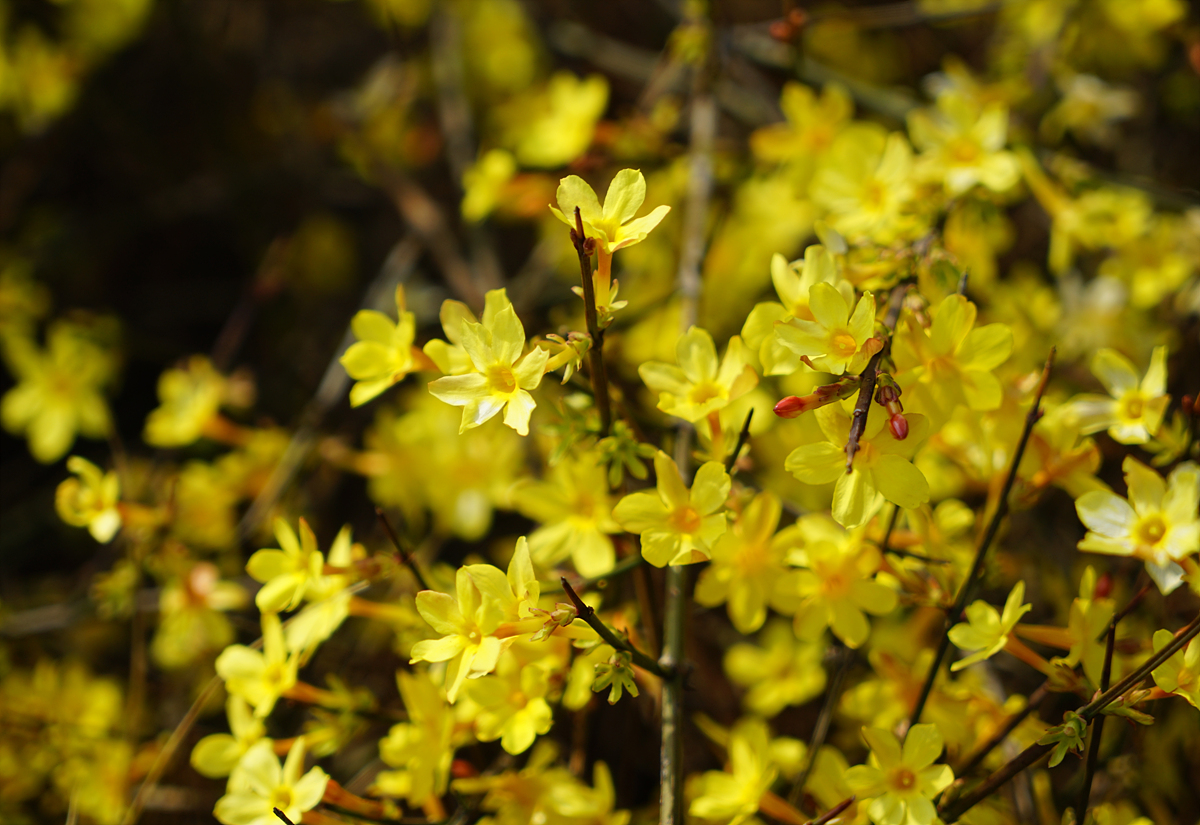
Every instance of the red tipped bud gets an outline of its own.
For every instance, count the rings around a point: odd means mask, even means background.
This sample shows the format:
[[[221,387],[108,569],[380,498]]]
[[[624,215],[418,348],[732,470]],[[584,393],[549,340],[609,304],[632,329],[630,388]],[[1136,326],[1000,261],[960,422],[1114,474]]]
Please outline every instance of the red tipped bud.
[[[797,417],[801,414],[814,406],[809,401],[813,396],[807,396],[803,398],[795,396],[789,396],[780,400],[774,407],[775,414],[784,418],[793,418]]]
[[[902,413],[897,412],[892,414],[889,418],[888,424],[890,431],[896,440],[903,440],[907,438],[909,431],[909,425],[906,419]]]
[[[453,777],[458,779],[479,777],[479,771],[468,761],[460,759],[454,759],[451,764],[450,772]]]
[[[1106,572],[1097,579],[1093,594],[1095,598],[1105,598],[1109,596],[1113,589],[1114,580],[1110,573]]]

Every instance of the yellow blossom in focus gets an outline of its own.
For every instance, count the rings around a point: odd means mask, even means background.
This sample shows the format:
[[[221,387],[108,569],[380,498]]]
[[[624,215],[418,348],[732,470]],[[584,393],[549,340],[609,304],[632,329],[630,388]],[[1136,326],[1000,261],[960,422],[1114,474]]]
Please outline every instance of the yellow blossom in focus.
[[[677,366],[652,361],[641,364],[637,369],[645,385],[659,393],[658,410],[694,423],[701,421],[751,390],[758,383],[758,377],[748,362],[748,353],[737,336],[731,337],[723,360],[718,362],[716,348],[711,335],[702,328],[691,326],[676,345]]]
[[[225,795],[218,801],[214,809],[214,816],[224,825],[273,825],[279,821],[272,810],[279,809],[292,822],[299,823],[304,812],[313,809],[322,800],[329,777],[320,767],[314,767],[302,776],[305,752],[304,737],[298,737],[292,746],[282,767],[273,751],[271,741],[260,741],[246,752],[231,773]]]
[[[318,549],[315,535],[304,518],[299,519],[299,538],[283,518],[276,518],[274,530],[280,549],[272,548],[262,549],[253,554],[247,562],[246,569],[250,576],[265,585],[256,593],[255,602],[261,611],[294,610],[301,603],[310,584],[323,574],[324,557]]]
[[[863,728],[862,735],[872,752],[868,764],[850,768],[845,781],[857,793],[861,804],[866,804],[868,816],[878,825],[932,825],[938,819],[932,800],[955,779],[949,765],[933,764],[940,758],[943,748],[943,739],[935,724],[919,724],[911,726],[902,745],[891,731],[875,728]]]
[[[77,478],[69,478],[60,483],[56,491],[55,500],[56,511],[61,519],[69,525],[87,528],[94,539],[103,544],[110,542],[123,525],[119,507],[120,501],[120,482],[115,470],[104,473],[92,463],[78,456],[73,456],[67,460],[67,469],[76,474]]]
[[[977,600],[966,608],[967,622],[954,625],[948,633],[951,642],[961,649],[975,652],[952,664],[951,670],[956,671],[989,658],[1003,649],[1021,616],[1032,609],[1032,605],[1022,603],[1025,589],[1024,582],[1020,581],[1014,587],[1007,599],[1002,613],[986,602]]]
[[[1190,461],[1179,464],[1165,481],[1158,473],[1130,456],[1122,464],[1128,491],[1128,500],[1108,491],[1088,492],[1076,500],[1076,508],[1080,519],[1089,531],[1078,547],[1083,551],[1136,557],[1145,561],[1147,572],[1165,594],[1182,584],[1184,572],[1178,563],[1200,550],[1200,466]]]
[[[480,325],[464,319],[461,325],[462,346],[469,357],[474,371],[440,378],[428,384],[430,393],[447,404],[464,407],[459,432],[481,425],[507,408],[503,422],[522,435],[527,435],[530,415],[536,405],[528,390],[534,389],[540,384],[549,355],[546,350],[536,347],[523,356],[526,341],[524,328],[510,304],[497,312],[490,326],[486,320]]]
[[[354,315],[350,325],[359,340],[349,346],[339,360],[349,376],[357,381],[350,391],[350,402],[353,407],[361,406],[402,380],[410,373],[426,366],[428,362],[413,344],[416,330],[414,314],[406,310],[405,293],[402,285],[397,285],[395,295],[398,319],[395,323],[384,313],[373,310],[361,310]]]
[[[640,218],[634,217],[644,202],[646,190],[645,178],[638,169],[621,169],[611,182],[602,205],[593,188],[580,177],[573,175],[561,179],[556,198],[559,207],[549,206],[555,216],[572,228],[576,227],[574,215],[575,207],[579,208],[586,236],[595,239],[603,252],[609,254],[642,241],[662,220],[671,209],[666,205],[659,205],[647,215]]]
[[[1167,347],[1159,346],[1154,348],[1146,374],[1139,383],[1137,373],[1132,363],[1113,349],[1100,349],[1092,358],[1091,369],[1110,395],[1077,395],[1069,403],[1071,419],[1085,436],[1105,429],[1115,441],[1124,444],[1145,444],[1158,431],[1170,399],[1166,392],[1166,371]]]
[[[506,308],[511,308],[511,303],[504,289],[488,290],[485,296],[485,305],[481,319],[477,320],[469,308],[462,302],[448,299],[442,302],[439,317],[446,339],[432,339],[425,344],[423,351],[444,375],[459,375],[472,372],[474,367],[470,357],[464,348],[462,335],[464,323],[481,323],[488,328],[494,327],[499,313]]]
[[[851,301],[828,282],[818,282],[811,287],[809,293],[809,309],[813,317],[811,321],[796,318],[775,324],[775,333],[780,343],[798,355],[809,358],[814,369],[841,376],[847,371],[860,372],[872,355],[881,350],[882,342],[873,336],[875,317],[875,305],[872,293],[865,293],[851,311]]]
[[[228,694],[242,696],[255,710],[255,716],[260,719],[268,716],[281,695],[296,685],[298,661],[296,655],[287,655],[281,624],[277,614],[265,613],[262,617],[263,646],[261,652],[245,645],[230,645],[218,656],[215,663],[216,672],[224,681]]]
[[[689,564],[709,558],[713,542],[726,531],[727,523],[723,508],[731,486],[731,479],[719,462],[707,462],[698,469],[690,491],[685,485],[676,463],[660,449],[654,459],[658,490],[638,492],[625,496],[613,510],[614,519],[625,529],[641,536],[641,550],[645,559],[655,566]]]

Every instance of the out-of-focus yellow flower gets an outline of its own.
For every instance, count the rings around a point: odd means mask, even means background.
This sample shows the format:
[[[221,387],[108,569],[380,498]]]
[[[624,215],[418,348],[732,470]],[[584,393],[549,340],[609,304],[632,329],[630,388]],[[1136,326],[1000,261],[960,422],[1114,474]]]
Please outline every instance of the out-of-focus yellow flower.
[[[809,308],[814,320],[810,321],[796,318],[775,325],[775,334],[780,342],[798,355],[809,358],[814,369],[840,376],[847,371],[859,372],[874,353],[882,349],[882,342],[873,336],[875,316],[875,304],[871,293],[865,293],[851,311],[851,304],[841,292],[827,282],[818,282],[809,289]]]
[[[394,725],[379,745],[381,759],[394,770],[379,772],[372,792],[406,798],[412,806],[421,806],[430,798],[444,796],[448,784],[453,753],[454,713],[446,698],[445,691],[431,679],[428,673],[397,671],[397,681],[409,721]]]
[[[278,808],[291,822],[299,822],[304,812],[313,809],[322,800],[329,777],[324,770],[316,766],[303,775],[305,748],[303,737],[298,737],[292,746],[282,766],[273,751],[271,741],[260,741],[247,750],[231,773],[226,792],[214,807],[214,815],[224,825],[272,825],[279,821],[272,810]]]
[[[1077,547],[1084,551],[1136,557],[1145,561],[1147,571],[1165,594],[1183,582],[1183,570],[1178,563],[1200,549],[1200,466],[1190,461],[1179,464],[1165,481],[1157,472],[1128,455],[1123,462],[1123,469],[1128,489],[1128,500],[1108,491],[1094,491],[1085,494],[1075,501],[1078,515],[1089,531]]]
[[[180,367],[166,370],[160,377],[157,388],[160,406],[151,411],[146,420],[143,438],[148,445],[167,448],[187,446],[203,436],[230,441],[229,432],[232,425],[219,419],[218,410],[223,403],[230,403],[236,406],[245,406],[252,402],[253,389],[245,380],[233,381],[218,373],[207,356],[196,355],[191,357]]]
[[[459,432],[481,425],[507,408],[503,422],[522,435],[527,435],[530,415],[536,405],[528,390],[534,389],[540,384],[549,355],[546,350],[536,347],[526,354],[522,355],[526,342],[524,328],[512,307],[508,305],[495,314],[492,324],[477,324],[465,319],[461,322],[462,347],[470,358],[474,371],[440,378],[428,384],[430,393],[447,404],[464,407]]]
[[[579,176],[571,175],[561,179],[556,198],[559,207],[550,206],[552,213],[571,228],[575,228],[574,210],[578,206],[586,235],[595,238],[602,251],[610,255],[616,251],[642,241],[663,219],[670,210],[668,205],[659,205],[647,215],[640,218],[634,217],[644,202],[646,190],[645,179],[640,170],[622,169],[615,176],[609,187],[602,205],[593,188]]]
[[[470,168],[463,173],[463,184],[464,195],[460,209],[464,219],[471,222],[483,221],[500,204],[505,185],[515,176],[517,169],[516,162],[511,153],[502,149],[492,149],[487,152]]]
[[[652,361],[641,364],[638,368],[639,375],[649,388],[659,393],[658,410],[694,423],[701,421],[743,395],[757,385],[758,377],[748,362],[748,354],[737,336],[731,337],[723,360],[718,362],[715,344],[710,333],[693,325],[678,341],[676,351],[678,366]]]
[[[1067,130],[1078,138],[1102,146],[1110,146],[1117,135],[1113,123],[1131,117],[1138,109],[1138,95],[1127,87],[1111,86],[1093,74],[1074,73],[1055,79],[1062,98],[1043,118],[1040,127],[1040,134],[1052,142],[1059,142]]]
[[[236,582],[222,581],[216,565],[206,562],[193,564],[183,579],[171,580],[163,587],[159,602],[160,622],[150,648],[156,662],[164,668],[181,667],[212,651],[222,649],[234,639],[233,627],[222,612],[243,607],[249,601],[247,591]]]
[[[565,458],[551,469],[549,478],[543,481],[525,481],[512,492],[513,503],[522,514],[537,521],[542,525],[528,537],[531,556],[541,567],[551,567],[570,556],[577,571],[584,577],[598,576],[610,570],[615,562],[615,551],[609,535],[619,532],[621,528],[614,520],[605,469],[591,453],[574,458]]]
[[[766,618],[768,605],[779,612],[790,612],[794,595],[785,562],[788,550],[802,541],[799,530],[793,526],[775,533],[783,509],[779,497],[768,491],[759,494],[745,507],[732,526],[711,547],[712,564],[702,571],[696,584],[695,597],[697,603],[710,608],[727,602],[727,610],[734,627],[743,634],[753,633],[761,627]]]
[[[1146,374],[1139,383],[1137,373],[1132,363],[1113,349],[1100,349],[1092,358],[1091,369],[1110,395],[1080,395],[1069,401],[1069,415],[1082,434],[1089,434],[1104,430],[1115,440],[1123,444],[1145,444],[1158,431],[1170,399],[1166,392],[1166,370],[1167,346],[1154,347]]]
[[[882,561],[878,550],[863,541],[862,531],[848,532],[823,514],[812,514],[798,519],[796,527],[805,540],[803,545],[789,553],[789,562],[804,568],[796,573],[795,586],[800,601],[795,610],[795,631],[800,638],[817,640],[827,627],[850,648],[859,648],[870,634],[870,626],[864,612],[879,616],[890,614],[897,604],[897,596],[894,590],[873,579]]]
[[[930,825],[936,821],[936,810],[931,800],[952,783],[954,776],[949,765],[933,764],[939,759],[945,743],[935,724],[918,724],[908,730],[903,746],[891,731],[875,728],[863,728],[862,735],[872,752],[868,764],[850,768],[845,780],[864,803],[870,798],[867,813],[877,825]]]
[[[550,686],[550,674],[539,663],[523,664],[509,652],[502,657],[495,673],[472,682],[467,688],[467,695],[480,708],[475,717],[475,731],[480,741],[493,741],[500,738],[502,749],[514,755],[523,753],[530,748],[537,736],[549,732],[553,721],[553,712],[545,698]]]
[[[844,446],[849,439],[850,417],[839,403],[818,408],[814,413],[827,440],[802,446],[794,450],[785,461],[785,468],[805,484],[824,484],[835,482],[832,513],[836,521],[849,529],[865,523],[881,508],[885,499],[899,506],[913,509],[929,499],[929,486],[923,474],[911,462],[911,457],[929,434],[929,420],[923,415],[906,415],[909,431],[905,440],[897,440],[885,423],[885,416],[878,411],[868,417],[851,472],[847,472]]]
[[[110,542],[122,526],[122,517],[119,509],[120,497],[120,483],[116,472],[111,470],[105,473],[93,464],[78,456],[73,456],[67,460],[67,469],[76,474],[77,478],[69,478],[60,483],[56,491],[55,504],[58,515],[67,524],[79,527],[87,527],[93,538],[103,544]]]
[[[192,750],[190,764],[201,774],[209,778],[221,778],[229,775],[249,748],[265,737],[265,727],[261,720],[254,717],[245,699],[231,694],[226,700],[226,710],[231,733],[210,734],[199,741]]]
[[[115,356],[95,341],[86,328],[67,322],[57,322],[48,331],[46,348],[42,350],[30,339],[12,335],[2,340],[4,357],[17,384],[0,399],[0,421],[11,434],[26,436],[32,455],[42,463],[52,463],[64,455],[74,442],[77,433],[92,438],[103,438],[110,430],[110,413],[101,392],[114,376]]]
[[[1025,584],[1021,581],[1014,586],[1007,599],[1002,613],[986,602],[978,599],[966,608],[967,622],[954,625],[948,633],[951,642],[961,649],[975,652],[952,664],[951,670],[956,671],[989,658],[1004,648],[1014,628],[1024,614],[1032,609],[1032,605],[1023,604]]]
[[[908,120],[909,133],[915,146],[922,152],[917,161],[917,172],[925,177],[941,181],[951,196],[960,195],[978,184],[995,192],[1006,192],[1020,180],[1020,170],[1014,154],[1004,149],[1007,139],[1008,108],[996,103],[982,105],[958,91],[948,90],[938,96],[935,109],[917,110],[910,114]]]
[[[828,84],[819,96],[808,86],[789,81],[784,86],[780,96],[780,106],[786,122],[765,126],[755,131],[750,137],[750,148],[755,157],[764,162],[786,164],[795,170],[800,184],[807,184],[814,165],[832,145],[834,139],[844,127],[853,114],[853,102],[844,88],[836,83]]]
[[[785,707],[801,705],[822,693],[826,684],[826,673],[821,664],[823,645],[818,642],[797,639],[787,621],[778,619],[767,623],[757,642],[733,645],[726,653],[723,666],[732,681],[747,690],[742,702],[752,712],[768,718],[779,714]]]
[[[602,75],[593,75],[581,80],[567,70],[553,75],[543,89],[522,95],[501,108],[500,118],[509,124],[509,142],[519,163],[526,167],[553,168],[567,165],[586,151],[592,140],[596,124],[607,106],[609,89],[607,81]]]
[[[701,792],[691,803],[689,809],[690,816],[736,825],[746,822],[758,812],[761,798],[769,791],[778,773],[769,758],[770,735],[766,723],[760,719],[748,718],[736,725],[730,735],[728,771],[708,771],[699,778]]]
[[[814,176],[809,192],[813,201],[827,212],[826,220],[839,232],[851,239],[866,238],[882,245],[912,233],[917,224],[909,213],[914,192],[912,150],[904,136],[898,133],[888,134],[883,128],[873,124],[855,123],[845,129],[836,139]]]
[[[272,548],[262,549],[254,553],[247,562],[246,569],[250,576],[265,585],[256,593],[255,602],[261,611],[293,610],[300,605],[309,586],[323,573],[324,557],[318,549],[315,535],[303,517],[299,521],[299,538],[283,518],[276,518],[274,530],[280,549]]]
[[[218,656],[215,663],[216,672],[225,682],[226,690],[232,695],[240,696],[253,706],[257,719],[268,716],[281,695],[296,685],[298,662],[296,654],[288,655],[278,614],[265,612],[262,617],[263,648],[261,652],[244,645],[230,645]]]
[[[645,559],[655,566],[687,564],[708,559],[713,543],[726,530],[727,524],[723,508],[731,486],[731,479],[719,462],[707,462],[698,469],[690,491],[685,485],[676,463],[660,450],[654,458],[658,490],[633,493],[623,498],[614,509],[613,516],[623,528],[641,536],[641,550]]]
[[[348,375],[356,381],[350,392],[350,406],[361,406],[402,380],[411,372],[432,366],[421,351],[413,346],[415,334],[415,315],[407,310],[403,285],[397,285],[395,295],[398,319],[395,323],[384,313],[373,310],[359,310],[351,321],[352,329],[359,340],[346,349],[340,360]]]
[[[1181,696],[1196,708],[1200,710],[1200,644],[1193,639],[1184,649],[1179,651],[1151,673],[1155,683],[1163,691]],[[1153,648],[1156,653],[1165,647],[1173,640],[1174,636],[1169,630],[1161,629],[1156,631],[1153,637]]]

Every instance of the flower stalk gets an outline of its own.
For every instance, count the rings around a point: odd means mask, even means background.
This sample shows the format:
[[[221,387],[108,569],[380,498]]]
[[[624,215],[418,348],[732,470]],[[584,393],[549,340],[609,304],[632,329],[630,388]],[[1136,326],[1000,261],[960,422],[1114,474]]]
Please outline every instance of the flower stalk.
[[[592,274],[591,256],[597,246],[594,239],[586,237],[580,208],[576,205],[574,213],[576,227],[570,230],[571,241],[576,250],[580,265],[586,326],[593,343],[588,352],[590,375],[594,397],[600,417],[600,438],[608,437],[611,428],[612,417],[606,369],[603,358],[603,330],[599,327],[595,290]],[[601,261],[611,267],[611,257],[600,251]]]

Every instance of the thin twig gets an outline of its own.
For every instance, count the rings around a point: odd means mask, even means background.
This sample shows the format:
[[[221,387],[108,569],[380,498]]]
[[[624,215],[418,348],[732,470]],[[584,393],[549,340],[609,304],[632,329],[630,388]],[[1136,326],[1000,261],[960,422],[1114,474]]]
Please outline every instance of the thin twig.
[[[751,407],[748,411],[734,447],[726,461],[726,471],[732,476],[736,474],[736,464],[740,453],[747,441],[750,433],[750,426],[755,411]]]
[[[406,548],[381,507],[376,507],[375,511],[378,519],[396,550],[400,560],[411,572],[422,590],[427,590],[431,589],[420,570],[414,558],[414,552],[412,548]]]
[[[949,629],[958,619],[971,595],[990,547],[998,532],[1000,524],[1008,509],[1008,499],[1016,479],[1019,466],[1034,426],[1042,416],[1041,403],[1052,369],[1056,350],[1052,346],[1037,387],[1033,403],[1026,417],[1024,428],[1013,456],[1007,476],[994,512],[976,553],[970,570],[960,586],[954,605],[947,613],[938,647],[910,721],[910,726],[917,724],[949,647]]]
[[[586,326],[592,340],[588,353],[591,383],[595,400],[600,417],[600,438],[608,437],[611,428],[612,418],[606,367],[603,358],[603,331],[599,327],[594,284],[592,275],[591,256],[595,246],[595,239],[588,238],[584,231],[580,208],[576,206],[575,214],[576,227],[571,230],[570,237],[578,256],[581,274]]]
[[[1035,743],[995,772],[970,792],[939,808],[938,812],[944,822],[950,825],[979,802],[988,797],[1022,771],[1030,767],[1049,754],[1053,746]],[[1088,722],[1116,699],[1148,676],[1170,658],[1200,632],[1200,613],[1177,636],[1160,651],[1123,679],[1076,713]]]
[[[856,796],[852,796],[844,800],[833,807],[816,819],[810,821],[807,825],[826,825],[843,812],[856,800]]]
[[[674,674],[652,658],[618,636],[597,617],[593,608],[582,601],[565,576],[560,579],[562,586],[574,605],[580,618],[584,621],[610,646],[630,653],[633,663],[663,679],[670,679]]]
[[[1076,813],[1078,821],[1085,821],[1093,782],[1099,756],[1099,752],[1106,715],[1100,714],[1092,724],[1091,737],[1083,770],[1084,776]],[[1117,624],[1115,620],[1110,623],[1107,635],[1105,653],[1099,689],[1101,694],[1109,688],[1115,644]]]
[[[824,745],[839,697],[842,684],[854,658],[853,650],[843,645],[838,645],[838,663],[827,689],[825,698],[811,736],[803,769],[793,785],[787,801],[794,806],[799,806],[803,788],[813,769],[819,749]]]
[[[277,807],[273,807],[273,811],[276,816],[286,825],[296,825]]]
[[[888,332],[882,348],[872,356],[862,373],[859,394],[854,407],[847,444],[845,445],[847,474],[852,471],[854,458],[859,449],[859,442],[865,430],[869,413],[873,398],[880,364],[890,351],[891,341],[891,333],[896,323],[907,288],[907,284],[897,284],[889,297],[889,302],[884,324]]]
[[[1120,611],[1116,612],[1110,621],[1109,626],[1100,634],[1096,637],[1097,642],[1108,636],[1115,626],[1137,607],[1148,592],[1153,582],[1147,580],[1140,589]]]

